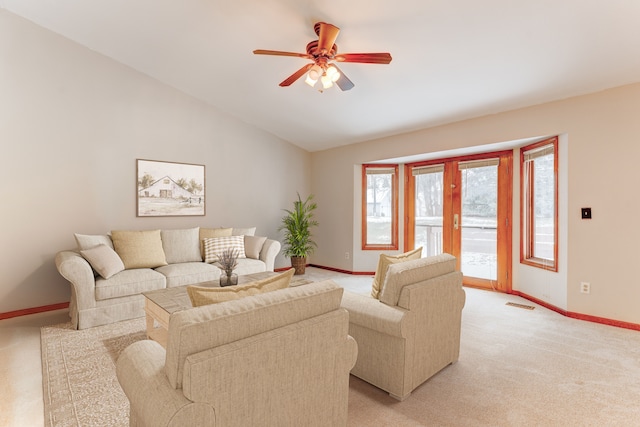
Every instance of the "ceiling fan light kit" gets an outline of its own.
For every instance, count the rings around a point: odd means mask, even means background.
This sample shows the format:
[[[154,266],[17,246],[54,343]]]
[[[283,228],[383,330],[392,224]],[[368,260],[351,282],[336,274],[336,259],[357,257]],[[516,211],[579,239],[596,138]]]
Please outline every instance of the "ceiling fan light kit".
[[[319,80],[321,85],[320,92],[332,87],[335,83],[342,91],[351,90],[355,86],[332,61],[339,62],[369,63],[376,64],[389,64],[393,57],[388,53],[350,53],[338,55],[338,48],[335,42],[340,31],[338,27],[324,22],[318,22],[313,26],[318,39],[307,44],[307,54],[300,53],[266,50],[254,50],[253,54],[300,57],[314,61],[299,69],[286,79],[280,83],[281,87],[289,86],[306,74],[305,83],[312,87],[316,86]]]

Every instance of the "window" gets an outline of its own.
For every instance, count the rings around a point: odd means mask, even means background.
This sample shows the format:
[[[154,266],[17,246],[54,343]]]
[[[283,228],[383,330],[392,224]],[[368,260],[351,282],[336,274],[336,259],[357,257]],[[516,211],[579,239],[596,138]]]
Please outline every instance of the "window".
[[[362,172],[362,250],[398,250],[398,165],[363,165]]]
[[[557,147],[558,141],[556,137],[521,148],[521,251],[521,263],[554,271],[558,271],[557,257],[558,253],[558,185],[557,178],[558,174]]]

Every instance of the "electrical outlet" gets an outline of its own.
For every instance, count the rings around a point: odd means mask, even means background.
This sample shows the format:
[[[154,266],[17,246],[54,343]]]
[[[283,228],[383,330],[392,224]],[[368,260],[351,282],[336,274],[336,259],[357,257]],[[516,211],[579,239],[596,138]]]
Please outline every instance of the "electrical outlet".
[[[590,292],[590,283],[586,282],[581,282],[580,285],[580,292],[585,294],[589,294]]]
[[[350,254],[349,252],[345,252],[345,259],[348,260],[350,259]]]

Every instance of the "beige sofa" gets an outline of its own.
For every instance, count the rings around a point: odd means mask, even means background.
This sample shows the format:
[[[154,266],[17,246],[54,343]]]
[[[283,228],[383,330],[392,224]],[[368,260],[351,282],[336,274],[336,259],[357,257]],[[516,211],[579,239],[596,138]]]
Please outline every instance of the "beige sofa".
[[[394,398],[403,400],[417,387],[446,366],[458,360],[460,344],[461,316],[465,301],[465,293],[462,287],[462,273],[456,270],[456,257],[446,254],[393,264],[388,267],[378,300],[372,297],[345,292],[341,306],[349,310],[350,320],[349,333],[358,343],[358,359],[352,374],[386,391]]]
[[[340,307],[343,290],[334,282],[327,280],[177,312],[170,317],[167,351],[156,342],[147,340],[139,341],[126,348],[117,361],[117,378],[130,402],[130,426],[280,426],[347,426],[349,373],[357,357],[357,344],[348,334],[348,313]]]
[[[275,259],[281,248],[280,242],[259,236],[253,236],[255,229],[208,229],[197,228],[138,231],[112,231],[110,235],[75,235],[78,246],[75,250],[60,251],[54,260],[59,273],[71,283],[70,315],[73,326],[78,330],[144,316],[144,301],[142,292],[171,287],[188,285],[218,279],[220,275],[220,269],[212,263],[208,263],[203,248],[204,239],[231,241],[244,251],[234,272],[240,275],[273,270]]]

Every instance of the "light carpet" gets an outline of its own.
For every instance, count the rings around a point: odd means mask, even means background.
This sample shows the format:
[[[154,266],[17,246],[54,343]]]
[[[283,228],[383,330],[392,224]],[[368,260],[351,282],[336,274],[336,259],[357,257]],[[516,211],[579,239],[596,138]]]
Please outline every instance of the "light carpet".
[[[446,368],[421,386],[406,401],[398,402],[382,391],[356,378],[351,377],[349,401],[349,426],[640,426],[640,333],[633,331],[566,318],[539,306],[531,311],[505,304],[509,302],[531,304],[518,297],[466,288],[467,301],[463,314],[462,344],[459,362]],[[116,356],[129,344],[144,337],[144,318],[80,331],[71,330],[68,324],[42,328],[43,375],[46,424],[53,426],[124,426],[128,424],[128,402],[118,384],[115,374]]]

